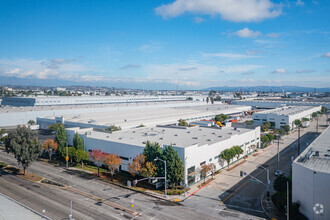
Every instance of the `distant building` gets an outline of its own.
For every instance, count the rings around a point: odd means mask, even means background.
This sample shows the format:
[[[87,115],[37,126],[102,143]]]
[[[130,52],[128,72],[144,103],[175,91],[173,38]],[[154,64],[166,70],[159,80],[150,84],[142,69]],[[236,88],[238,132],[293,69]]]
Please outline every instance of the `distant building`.
[[[180,127],[182,126],[172,127],[160,126],[149,128],[140,128],[118,131],[110,133],[95,131],[91,128],[84,129],[74,128],[70,128],[66,129],[68,145],[73,145],[73,137],[76,132],[82,137],[86,151],[90,151],[94,149],[99,149],[107,153],[119,155],[122,159],[120,170],[128,171],[127,164],[132,162],[133,158],[139,154],[143,153],[147,141],[160,143],[161,147],[172,145],[177,152],[183,163],[185,168],[185,183],[191,185],[201,180],[201,166],[204,164],[214,163],[217,171],[227,166],[227,162],[221,159],[220,155],[222,151],[237,145],[243,149],[243,154],[238,158],[241,158],[251,153],[260,147],[260,126],[253,129],[237,128],[230,127],[221,129],[220,128],[200,127]],[[238,159],[235,157],[232,162]]]
[[[147,102],[155,102],[178,101],[185,101],[189,97],[183,96],[129,96],[125,97],[107,96],[72,96],[68,97],[56,96],[51,96],[47,97],[46,96],[42,97],[4,97],[1,105],[22,106],[48,106],[69,105],[73,105],[96,104],[101,104],[122,103],[126,103]]]
[[[316,112],[321,110],[321,106],[313,107],[315,106],[288,106],[286,107],[278,108],[255,113],[252,115],[254,123],[258,125],[259,124],[260,125],[267,121],[271,122],[271,126],[273,126],[277,129],[279,129],[283,126],[288,125],[293,129],[297,126],[293,123],[297,119],[301,120],[302,118],[306,118],[310,119],[313,112]]]
[[[330,126],[300,154],[294,161],[292,167],[292,201],[301,203],[300,210],[309,220],[330,219],[330,147],[329,143],[330,137]]]

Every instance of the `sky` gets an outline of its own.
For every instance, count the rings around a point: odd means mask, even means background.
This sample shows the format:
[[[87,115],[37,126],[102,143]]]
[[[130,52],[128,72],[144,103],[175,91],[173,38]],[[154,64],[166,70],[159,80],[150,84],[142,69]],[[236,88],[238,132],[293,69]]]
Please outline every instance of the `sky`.
[[[131,1],[127,0],[33,0],[0,0],[0,84],[38,85],[45,86],[85,85],[148,89],[201,89],[211,87],[234,86],[278,86],[285,85],[315,87],[330,87],[330,0],[299,0],[295,1],[279,0],[152,0]]]

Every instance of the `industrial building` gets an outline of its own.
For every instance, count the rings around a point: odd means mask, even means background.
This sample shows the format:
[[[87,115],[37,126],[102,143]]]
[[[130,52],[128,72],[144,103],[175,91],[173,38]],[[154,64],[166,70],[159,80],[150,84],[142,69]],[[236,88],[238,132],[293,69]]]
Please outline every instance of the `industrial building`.
[[[287,106],[323,106],[329,109],[330,109],[330,103],[329,99],[327,102],[326,100],[322,101],[317,101],[313,100],[307,101],[299,101],[279,100],[235,100],[231,102],[231,103],[235,105],[243,105],[250,106],[253,108],[277,108]]]
[[[310,119],[313,112],[316,112],[321,111],[321,106],[285,106],[287,107],[283,107],[264,111],[256,113],[252,115],[254,123],[258,125],[260,125],[267,121],[269,121],[271,124],[275,129],[279,129],[283,126],[288,125],[293,129],[297,126],[293,123],[297,119],[301,120],[302,118],[306,118]]]
[[[15,126],[25,124],[30,120],[36,121],[38,117],[61,116],[70,115],[74,113],[77,115],[82,114],[87,114],[92,115],[95,113],[102,113],[112,114],[112,112],[116,112],[128,110],[151,109],[163,108],[174,107],[187,106],[206,105],[206,102],[196,101],[169,101],[165,102],[150,102],[128,103],[97,104],[79,105],[71,105],[49,106],[29,106],[25,107],[7,106],[0,107],[0,127],[6,127]]]
[[[330,189],[329,185],[330,181],[330,147],[329,143],[330,137],[330,127],[329,127],[316,139],[294,160],[292,168],[292,201],[301,203],[300,210],[307,218],[313,220],[324,219],[330,219]]]
[[[177,102],[170,105],[159,104],[157,105],[147,105],[139,107],[124,108],[118,109],[114,107],[111,112],[104,112],[89,114],[82,114],[75,111],[75,114],[69,114],[62,116],[61,115],[45,117],[38,117],[37,122],[40,126],[40,128],[45,129],[50,125],[56,123],[63,123],[67,127],[94,128],[105,129],[112,125],[119,126],[123,129],[135,128],[143,125],[148,127],[157,125],[176,124],[180,118],[188,122],[203,119],[212,119],[217,115],[222,113],[228,115],[242,115],[244,111],[250,110],[251,108],[247,106],[234,106],[222,104],[206,104],[206,102],[196,102],[181,104]]]
[[[122,97],[114,96],[71,96],[67,97],[63,96],[42,96],[40,97],[4,97],[2,100],[2,105],[19,106],[47,106],[70,105],[74,105],[97,104],[102,104],[125,103],[150,102],[156,102],[179,101],[185,101],[189,97],[183,96],[126,96]]]
[[[122,159],[122,164],[120,169],[127,171],[127,164],[132,162],[133,158],[139,154],[142,154],[147,141],[159,143],[163,147],[171,144],[177,152],[184,164],[185,183],[190,185],[197,182],[201,179],[200,172],[202,164],[214,163],[217,171],[227,166],[227,162],[223,160],[219,156],[223,150],[238,145],[243,149],[243,153],[240,158],[251,153],[260,146],[260,126],[253,129],[238,128],[228,127],[224,128],[204,127],[160,126],[148,128],[140,128],[118,131],[111,133],[96,131],[92,128],[88,128],[82,129],[78,128],[67,128],[66,131],[68,144],[72,145],[75,131],[82,137],[86,151],[90,151],[94,149],[99,149],[107,153],[119,155]]]

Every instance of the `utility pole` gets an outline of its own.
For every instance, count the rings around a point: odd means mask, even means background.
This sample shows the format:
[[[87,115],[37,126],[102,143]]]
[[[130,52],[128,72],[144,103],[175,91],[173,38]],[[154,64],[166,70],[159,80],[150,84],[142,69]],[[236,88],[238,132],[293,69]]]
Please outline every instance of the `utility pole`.
[[[287,220],[289,220],[289,205],[290,207],[289,202],[289,182],[287,182]]]
[[[277,170],[279,170],[279,164],[280,158],[279,151],[279,147],[280,141],[279,143],[280,139],[280,135],[278,135],[278,139],[277,152]]]
[[[66,142],[66,168],[68,168],[68,159],[69,161],[68,152],[68,147]]]
[[[72,216],[73,218],[72,211],[72,199],[70,202],[70,211],[69,220],[73,220],[73,219]]]
[[[298,156],[300,153],[300,125],[298,125]]]

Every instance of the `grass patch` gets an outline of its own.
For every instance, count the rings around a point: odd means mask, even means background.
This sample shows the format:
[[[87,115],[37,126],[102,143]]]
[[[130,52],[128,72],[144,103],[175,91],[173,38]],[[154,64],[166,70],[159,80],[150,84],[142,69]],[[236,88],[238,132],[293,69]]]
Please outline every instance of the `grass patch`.
[[[37,182],[43,179],[44,178],[36,174],[29,172],[26,171],[24,175],[24,171],[18,168],[10,166],[8,168],[8,166],[4,168],[5,171],[10,173],[14,175],[16,175],[20,177],[28,180]]]
[[[64,185],[60,183],[57,183],[57,182],[46,179],[44,179],[40,182],[43,183],[52,185],[64,187]]]
[[[0,160],[0,169],[6,167],[8,165],[4,162],[1,162]]]

